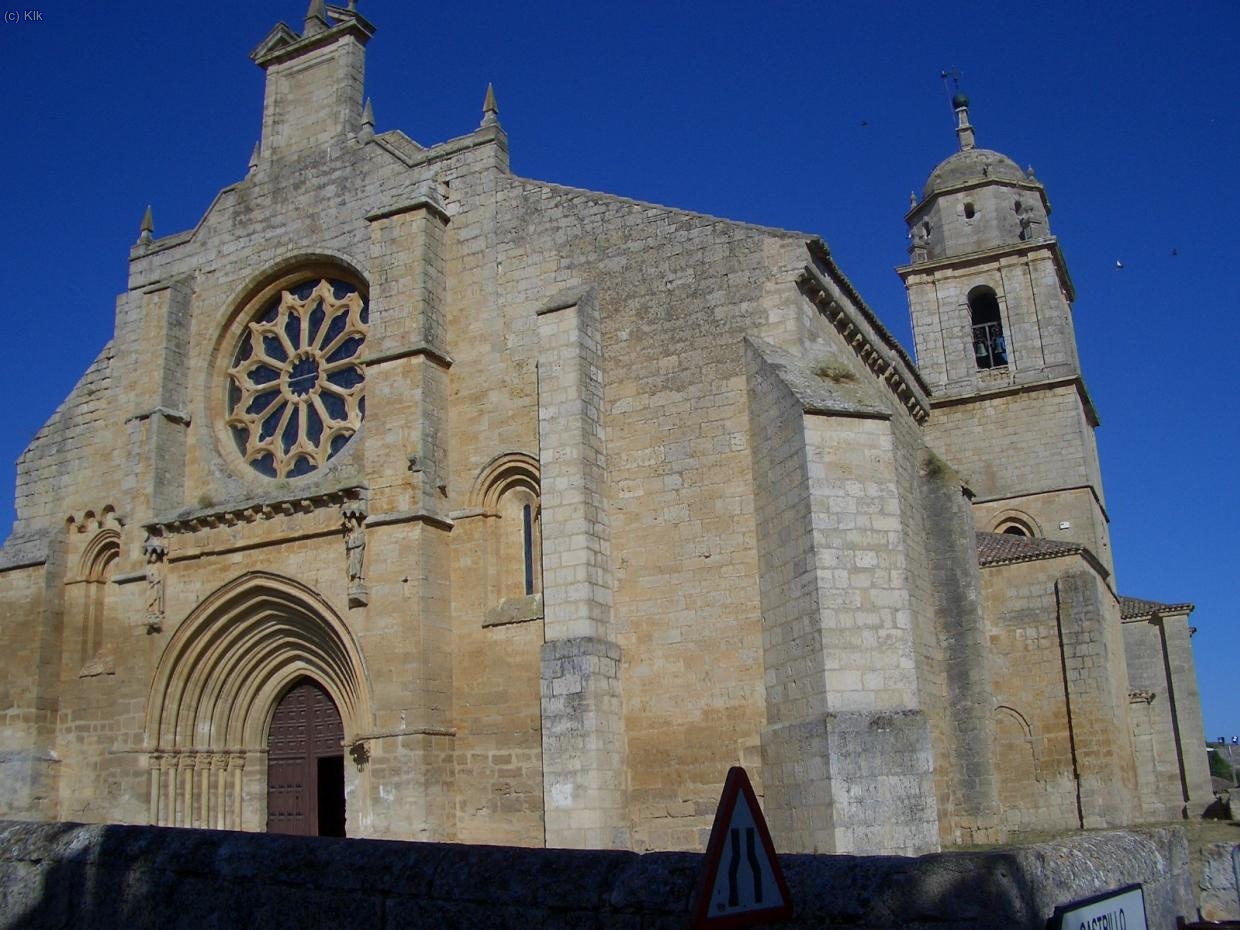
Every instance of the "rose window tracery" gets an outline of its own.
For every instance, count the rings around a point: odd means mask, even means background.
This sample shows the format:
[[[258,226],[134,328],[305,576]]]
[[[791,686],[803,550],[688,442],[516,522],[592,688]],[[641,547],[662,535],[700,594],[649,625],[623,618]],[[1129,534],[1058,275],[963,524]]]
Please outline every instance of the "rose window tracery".
[[[368,322],[368,303],[357,287],[338,279],[309,280],[272,298],[247,325],[228,371],[227,423],[242,457],[257,471],[272,478],[296,477],[316,470],[337,454],[358,430],[365,414],[364,377],[361,358]]]

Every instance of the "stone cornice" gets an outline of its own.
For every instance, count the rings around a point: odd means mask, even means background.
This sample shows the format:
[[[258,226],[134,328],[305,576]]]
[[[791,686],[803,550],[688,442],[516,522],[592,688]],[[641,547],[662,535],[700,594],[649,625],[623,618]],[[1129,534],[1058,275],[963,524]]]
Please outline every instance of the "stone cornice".
[[[351,16],[320,32],[298,38],[294,32],[284,23],[278,23],[264,40],[251,54],[252,60],[264,70],[272,66],[301,56],[306,53],[334,43],[349,34],[364,46],[375,32],[374,26],[354,11]]]
[[[368,367],[374,365],[416,356],[424,356],[445,370],[451,368],[454,360],[444,351],[440,350],[425,343],[419,343],[403,348],[369,355],[361,359],[361,365]]]
[[[988,389],[972,390],[967,393],[934,396],[930,401],[931,409],[963,405],[1018,394],[1070,386],[1075,389],[1081,401],[1090,425],[1095,428],[1100,425],[1100,420],[1091,398],[1081,376],[1074,374],[1069,376],[1042,380],[1006,384]]]
[[[1069,303],[1076,302],[1076,292],[1057,238],[1052,235],[1031,240],[1013,243],[989,249],[975,251],[899,266],[895,269],[907,287],[909,277],[915,274],[936,272],[944,269],[963,268],[978,264],[987,264],[1005,256],[1024,256],[1040,250],[1049,251],[1054,261],[1056,271]]]
[[[169,520],[144,524],[144,529],[152,536],[160,537],[198,532],[202,530],[226,527],[300,513],[309,513],[325,507],[337,507],[347,503],[366,501],[367,491],[364,486],[354,486],[319,493],[247,502],[228,508],[192,511]]]
[[[1017,494],[998,495],[989,497],[972,497],[971,502],[974,506],[979,505],[1010,502],[1040,496],[1078,491],[1085,491],[1089,492],[1105,521],[1109,524],[1110,520],[1104,503],[1099,496],[1095,487],[1091,485],[1072,485],[1063,487],[1047,488],[1039,490],[1027,491]]]
[[[809,297],[850,346],[860,359],[920,425],[929,419],[929,391],[907,355],[848,284],[832,274],[829,279],[815,263],[806,266],[797,280],[798,287]],[[829,275],[834,266],[820,240],[809,243],[811,253],[822,262]]]

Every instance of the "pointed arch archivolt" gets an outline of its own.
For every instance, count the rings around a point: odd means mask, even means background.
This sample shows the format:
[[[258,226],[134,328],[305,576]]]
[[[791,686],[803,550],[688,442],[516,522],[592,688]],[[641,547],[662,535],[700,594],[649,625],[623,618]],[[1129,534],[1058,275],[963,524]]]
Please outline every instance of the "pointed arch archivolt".
[[[233,580],[206,597],[177,629],[160,658],[148,697],[146,731],[151,764],[151,819],[156,824],[242,828],[243,771],[249,761],[264,759],[267,729],[281,694],[299,678],[307,675],[325,688],[340,712],[347,743],[369,730],[372,717],[369,684],[361,653],[349,629],[325,601],[306,586],[288,578],[264,572],[250,572]]]

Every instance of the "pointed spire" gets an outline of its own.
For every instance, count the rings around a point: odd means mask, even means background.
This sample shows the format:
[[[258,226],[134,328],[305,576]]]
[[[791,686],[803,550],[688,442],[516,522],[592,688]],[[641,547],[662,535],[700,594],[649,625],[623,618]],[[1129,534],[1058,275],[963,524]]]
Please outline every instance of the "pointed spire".
[[[498,117],[499,109],[496,100],[493,84],[489,82],[487,88],[483,105],[483,118],[479,126],[483,127],[494,125],[498,125]]]
[[[148,204],[143,216],[140,227],[140,234],[138,242],[144,244],[152,241],[154,228],[152,207]]]
[[[975,137],[974,130],[969,121],[968,107],[969,101],[966,95],[958,92],[952,97],[952,104],[957,116],[957,126],[956,130],[961,151],[972,150],[975,146]]]
[[[326,30],[329,26],[325,4],[325,0],[310,0],[303,26],[303,36],[313,35]]]
[[[248,163],[248,172],[252,174],[256,171],[259,165],[259,161],[261,152],[261,141],[256,141]]]
[[[358,141],[364,144],[372,140],[374,136],[374,116],[372,102],[369,96],[365,102],[362,117],[362,123],[361,128],[358,134]]]

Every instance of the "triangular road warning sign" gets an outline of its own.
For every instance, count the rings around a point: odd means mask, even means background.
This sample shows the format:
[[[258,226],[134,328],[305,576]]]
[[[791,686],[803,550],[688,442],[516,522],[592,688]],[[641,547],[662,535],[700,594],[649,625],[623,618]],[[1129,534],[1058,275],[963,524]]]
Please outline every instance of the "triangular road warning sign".
[[[744,768],[734,766],[729,771],[716,813],[694,900],[693,930],[728,930],[788,919],[792,916],[791,898],[763,816]]]

